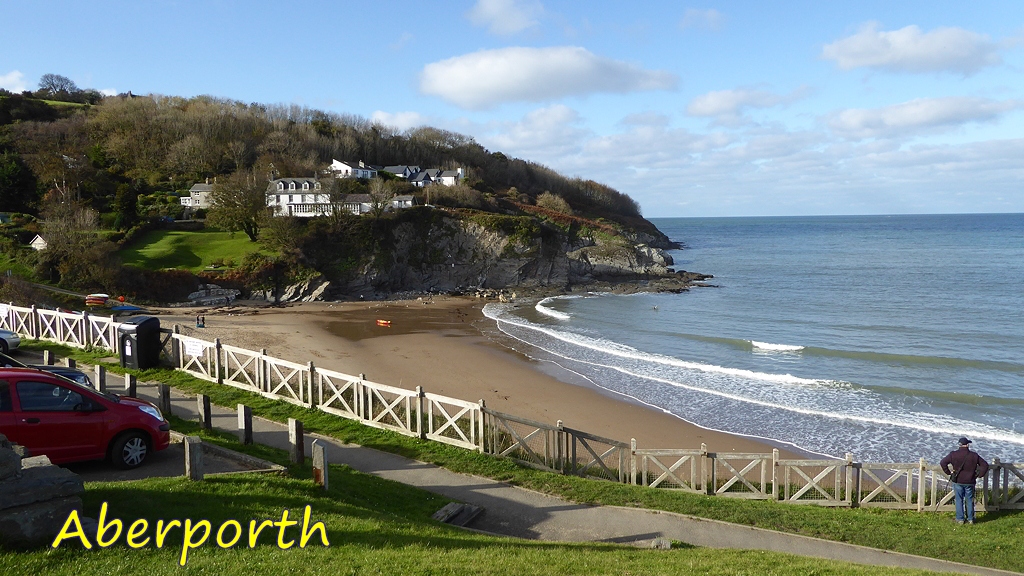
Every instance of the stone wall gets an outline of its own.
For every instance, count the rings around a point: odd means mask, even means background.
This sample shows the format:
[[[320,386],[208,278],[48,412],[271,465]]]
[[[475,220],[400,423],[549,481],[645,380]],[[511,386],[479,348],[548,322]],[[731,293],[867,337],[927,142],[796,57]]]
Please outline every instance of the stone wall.
[[[84,491],[84,485],[80,477],[69,470],[52,465],[46,456],[30,457],[23,458],[24,452],[20,446],[12,445],[4,435],[0,434],[0,545],[8,547],[25,547],[49,544],[58,533],[72,510],[82,510],[82,501],[80,496]]]

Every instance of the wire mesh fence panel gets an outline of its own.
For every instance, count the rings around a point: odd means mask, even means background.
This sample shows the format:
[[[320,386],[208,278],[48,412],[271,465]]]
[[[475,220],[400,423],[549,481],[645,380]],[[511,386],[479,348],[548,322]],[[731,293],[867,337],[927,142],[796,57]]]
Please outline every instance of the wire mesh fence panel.
[[[362,395],[362,378],[328,370],[318,369],[315,373],[315,387],[317,391],[317,407],[322,411],[351,419],[362,419],[361,399]]]
[[[258,393],[263,391],[261,353],[221,344],[221,359],[220,363],[223,373],[223,383],[245,390]]]
[[[564,471],[577,476],[610,480],[623,483],[628,481],[629,471],[630,445],[619,441],[609,439],[568,428],[562,428],[566,436],[568,458]]]
[[[955,507],[953,487],[948,475],[937,465],[924,464],[919,470],[917,500],[917,510],[922,511],[939,512],[954,511]]]
[[[510,458],[520,463],[534,468],[561,473],[563,461],[562,443],[558,441],[561,431],[556,427],[484,408],[485,420],[484,451],[489,454]]]
[[[711,473],[709,492],[717,495],[753,499],[771,499],[771,475],[774,469],[773,454],[713,453],[707,455],[709,462],[708,467]]]
[[[848,478],[850,469],[846,460],[777,460],[776,465],[777,471],[777,480],[781,485],[782,500],[791,503],[800,503],[827,506],[848,506],[852,504]]]
[[[1005,463],[996,458],[990,468],[990,473],[986,480],[986,491],[988,491],[989,477],[991,478],[991,504],[998,509],[1013,510],[1024,510],[1024,463]]]
[[[633,457],[637,459],[635,483],[654,488],[674,489],[702,494],[706,491],[705,478],[703,469],[705,452],[701,450],[683,449],[637,449],[632,451]]]
[[[859,495],[858,502],[861,507],[872,507],[902,509],[917,509],[918,506],[914,498],[915,492],[915,474],[920,472],[921,467],[919,463],[861,463],[858,468],[859,474]]]
[[[477,403],[469,402],[448,397],[429,393],[424,393],[426,431],[425,437],[432,440],[473,450],[481,449],[483,429],[481,406]]]
[[[370,426],[395,431],[406,435],[415,436],[420,436],[421,417],[419,398],[417,392],[393,387],[371,382],[364,381],[362,385],[364,406],[364,423]]]

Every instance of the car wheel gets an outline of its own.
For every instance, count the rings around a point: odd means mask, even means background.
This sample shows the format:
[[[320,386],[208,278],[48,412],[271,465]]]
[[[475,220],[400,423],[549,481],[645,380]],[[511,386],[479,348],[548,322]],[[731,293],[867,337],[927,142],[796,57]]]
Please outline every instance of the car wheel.
[[[112,462],[116,467],[124,469],[130,469],[139,466],[145,459],[149,450],[148,442],[144,434],[137,432],[128,432],[118,437],[112,444],[110,457]]]

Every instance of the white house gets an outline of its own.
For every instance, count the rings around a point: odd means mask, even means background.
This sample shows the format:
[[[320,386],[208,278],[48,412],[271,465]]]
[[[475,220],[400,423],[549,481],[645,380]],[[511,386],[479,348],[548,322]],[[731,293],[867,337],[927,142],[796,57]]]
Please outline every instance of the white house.
[[[335,206],[332,202],[329,194],[322,192],[321,183],[315,178],[281,178],[269,182],[267,190],[267,206],[271,208],[275,216],[288,216],[309,217],[332,214]]]
[[[181,205],[194,209],[208,209],[212,204],[212,195],[213,187],[208,181],[205,183],[196,183],[189,190],[190,196],[180,198]]]
[[[448,186],[453,186],[459,184],[463,177],[464,173],[462,168],[455,170],[444,170],[432,168],[431,169],[421,170],[410,177],[408,181],[415,186],[422,187],[436,183]]]
[[[345,178],[358,178],[371,179],[377,177],[377,170],[370,166],[365,165],[363,161],[353,162],[343,162],[335,159],[329,167],[329,169],[336,177]]]
[[[420,166],[398,165],[388,166],[383,167],[383,171],[391,173],[400,178],[408,180],[413,175],[420,171]]]
[[[37,251],[45,250],[48,246],[48,243],[41,236],[37,234],[29,243],[32,248]]]
[[[394,209],[399,209],[408,208],[416,205],[416,200],[415,196],[409,195],[395,195],[391,201],[391,207]]]
[[[355,215],[360,215],[368,213],[372,211],[373,206],[372,197],[368,194],[349,194],[344,198],[342,205],[343,210]]]

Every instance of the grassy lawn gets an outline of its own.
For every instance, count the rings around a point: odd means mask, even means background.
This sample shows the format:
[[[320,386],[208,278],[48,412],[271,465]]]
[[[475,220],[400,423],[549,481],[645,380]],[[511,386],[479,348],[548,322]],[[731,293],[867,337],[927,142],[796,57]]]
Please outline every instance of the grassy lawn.
[[[193,573],[248,576],[254,573],[322,574],[463,574],[471,567],[473,574],[695,574],[922,574],[926,572],[861,566],[768,552],[703,549],[679,545],[670,550],[639,549],[605,544],[557,544],[491,537],[447,527],[431,520],[429,516],[448,502],[441,496],[355,471],[344,465],[331,465],[329,492],[313,488],[308,467],[291,465],[288,476],[248,474],[210,477],[197,484],[178,477],[127,482],[89,483],[83,499],[86,515],[96,518],[103,502],[108,502],[107,519],[119,518],[124,524],[121,536],[110,547],[84,550],[77,540],[64,540],[56,550],[0,551],[0,564],[6,573],[65,575],[127,573],[151,575]],[[126,546],[127,528],[138,519],[145,519],[149,525],[142,537],[153,537],[157,520],[209,520],[212,533],[206,542],[188,552],[185,568],[179,566],[184,538],[182,528],[171,529],[163,547],[157,550],[153,539],[137,550]],[[284,510],[301,524],[285,530],[284,541],[295,540],[295,544],[284,551],[278,547],[279,528],[271,526],[260,534],[253,549],[248,544],[248,521],[280,520]],[[307,505],[311,508],[310,524],[323,521],[330,546],[324,548],[317,532],[304,548],[300,547],[302,513]],[[235,546],[221,549],[216,543],[217,531],[227,520],[237,520],[245,533]],[[175,429],[203,435],[205,440],[232,446],[230,435],[200,432],[195,425],[175,420]],[[261,447],[246,447],[246,451],[281,463],[288,462],[285,452]],[[202,528],[191,538],[193,543],[202,540]],[[234,528],[228,528],[223,539],[230,542]]]
[[[975,526],[956,526],[951,514],[873,509],[839,509],[696,495],[565,476],[522,467],[509,460],[496,458],[429,441],[424,441],[372,428],[318,411],[264,398],[238,389],[196,379],[184,373],[161,369],[136,372],[141,381],[156,380],[166,382],[180,389],[209,395],[213,403],[223,406],[234,406],[241,403],[251,406],[255,415],[282,422],[291,417],[302,421],[306,430],[331,436],[340,440],[398,454],[443,466],[454,471],[479,475],[582,503],[615,505],[656,509],[889,550],[1024,572],[1024,555],[1020,554],[1024,533],[1024,512],[979,513]],[[96,355],[60,346],[58,354],[95,362]],[[716,568],[701,564],[697,570],[718,573],[725,565]],[[120,368],[110,366],[110,372],[122,372]],[[42,347],[36,343],[27,343],[26,347]],[[763,567],[750,573],[765,573]]]
[[[260,251],[259,245],[250,241],[245,234],[205,230],[201,231],[177,231],[155,230],[147,233],[129,247],[121,251],[120,255],[124,263],[147,269],[162,269],[169,268],[186,269],[196,272],[201,271],[215,260],[232,261],[236,266],[247,253]]]

